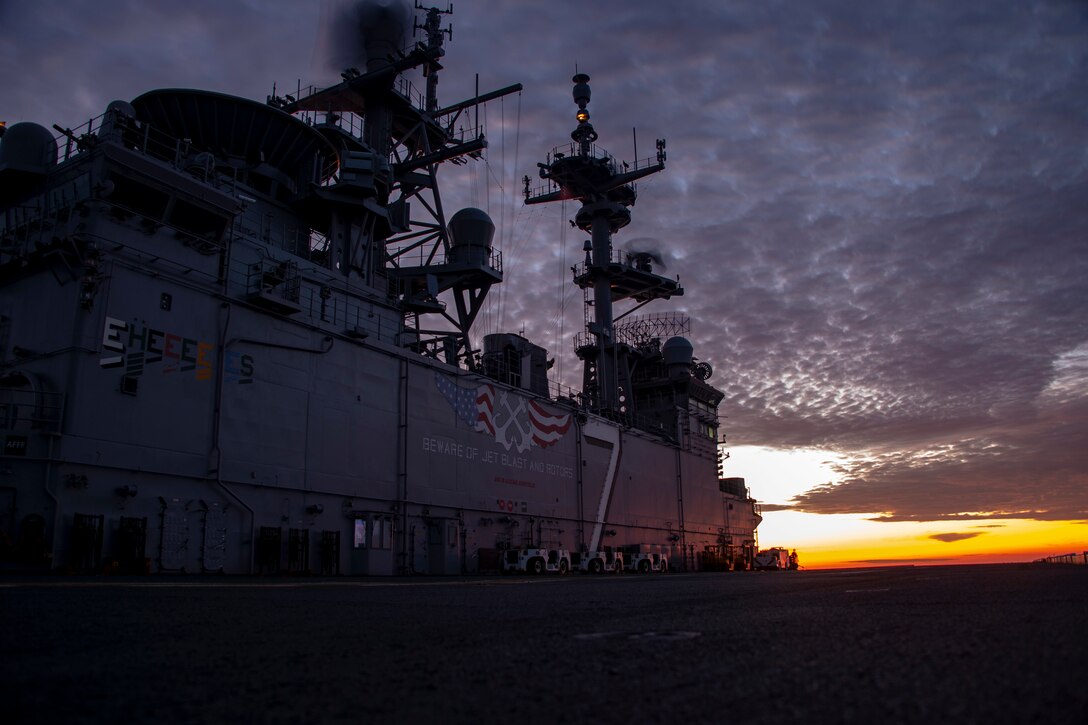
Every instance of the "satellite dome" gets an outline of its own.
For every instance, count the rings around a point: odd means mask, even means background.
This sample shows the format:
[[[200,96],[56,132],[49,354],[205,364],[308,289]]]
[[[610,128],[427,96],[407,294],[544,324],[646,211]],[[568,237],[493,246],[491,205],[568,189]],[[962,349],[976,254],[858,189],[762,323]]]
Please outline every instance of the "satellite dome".
[[[662,345],[662,352],[666,366],[679,365],[690,366],[693,359],[693,346],[691,342],[683,337],[671,337]]]
[[[448,227],[451,242],[450,261],[455,263],[478,264],[486,264],[490,256],[495,226],[489,215],[481,209],[469,207],[459,210],[450,220]]]
[[[495,226],[489,215],[481,209],[469,207],[459,210],[452,217],[448,225],[452,246],[469,246],[491,248]]]
[[[0,142],[0,170],[11,170],[31,173],[44,176],[57,161],[58,147],[51,131],[38,124],[30,122],[21,122],[8,127]]]

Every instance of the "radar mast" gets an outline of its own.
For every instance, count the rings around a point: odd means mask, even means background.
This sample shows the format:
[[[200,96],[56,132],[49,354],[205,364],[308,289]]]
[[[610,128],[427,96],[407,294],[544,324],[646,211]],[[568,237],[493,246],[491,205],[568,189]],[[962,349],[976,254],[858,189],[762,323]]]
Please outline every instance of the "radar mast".
[[[572,143],[552,150],[546,163],[538,163],[540,177],[548,182],[543,188],[531,189],[529,176],[524,177],[526,204],[536,204],[574,198],[582,203],[571,224],[592,235],[585,243],[586,261],[574,268],[574,282],[587,293],[587,332],[576,340],[577,351],[584,364],[583,392],[592,408],[609,415],[628,418],[634,414],[631,378],[632,349],[616,339],[613,303],[628,299],[638,302],[637,308],[655,299],[665,299],[684,293],[678,281],[654,274],[651,255],[627,253],[613,249],[612,235],[631,222],[630,208],[636,201],[635,181],[662,170],[666,159],[664,138],[656,141],[656,157],[630,163],[617,161],[611,154],[595,146],[598,135],[591,123],[588,108],[591,96],[588,74],[578,73],[572,79],[577,125],[571,135]],[[588,311],[589,306],[593,311],[591,321]]]
[[[372,3],[340,20],[360,30],[365,72],[353,66],[341,72],[342,82],[325,89],[307,89],[296,97],[270,98],[269,103],[291,114],[306,113],[308,122],[340,149],[334,182],[306,190],[313,216],[328,218],[329,237],[334,248],[332,265],[348,278],[370,286],[376,294],[395,299],[404,315],[400,345],[474,369],[477,361],[470,340],[471,328],[492,285],[502,282],[501,255],[491,247],[494,223],[480,210],[463,210],[447,220],[437,176],[442,163],[462,164],[480,157],[487,144],[476,112],[467,129],[457,127],[462,114],[491,100],[522,91],[519,83],[439,107],[437,87],[445,38],[452,38],[452,27],[442,27],[443,17],[452,14],[452,6],[426,8],[417,0],[415,10],[425,12],[425,21],[409,24],[398,3]],[[421,95],[402,74],[422,68],[427,90]],[[403,48],[403,32],[410,27],[423,32],[424,40]],[[453,299],[453,311],[440,296]]]

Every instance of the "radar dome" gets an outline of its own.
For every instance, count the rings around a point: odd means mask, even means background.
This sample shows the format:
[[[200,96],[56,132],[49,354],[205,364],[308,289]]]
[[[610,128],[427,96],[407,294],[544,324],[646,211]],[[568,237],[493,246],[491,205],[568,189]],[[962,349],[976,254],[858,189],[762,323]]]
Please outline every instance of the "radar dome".
[[[450,261],[455,263],[478,264],[487,264],[489,260],[495,228],[494,224],[489,215],[481,209],[469,207],[459,210],[450,220],[448,227],[451,242]]]
[[[460,210],[452,216],[448,226],[452,244],[456,246],[473,246],[491,248],[491,244],[495,230],[495,226],[489,215],[481,209],[469,207]]]
[[[693,344],[685,338],[681,337],[671,337],[662,345],[662,352],[665,364],[669,366],[676,365],[690,366],[693,359]]]
[[[51,131],[38,124],[29,122],[21,122],[8,127],[0,142],[0,170],[10,169],[44,176],[57,161],[58,147]]]

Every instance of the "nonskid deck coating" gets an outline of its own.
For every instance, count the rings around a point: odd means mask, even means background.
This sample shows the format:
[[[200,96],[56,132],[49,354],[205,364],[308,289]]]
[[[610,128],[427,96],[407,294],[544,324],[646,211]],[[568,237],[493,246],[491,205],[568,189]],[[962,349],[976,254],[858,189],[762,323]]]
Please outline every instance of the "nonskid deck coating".
[[[790,572],[404,580],[142,580],[5,578],[0,599],[6,653],[0,672],[12,722],[94,722],[127,718],[139,721],[349,722],[583,722],[769,722],[1084,722],[1088,697],[1082,685],[1088,672],[1088,568],[1071,566],[993,565]]]

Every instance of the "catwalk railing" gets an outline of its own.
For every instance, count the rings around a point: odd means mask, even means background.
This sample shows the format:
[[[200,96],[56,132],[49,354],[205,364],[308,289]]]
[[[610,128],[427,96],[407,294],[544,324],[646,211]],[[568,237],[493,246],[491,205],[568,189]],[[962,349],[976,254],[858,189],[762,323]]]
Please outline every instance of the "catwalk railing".
[[[1071,553],[1060,555],[1055,555],[1039,559],[1034,563],[1052,564],[1088,565],[1088,551],[1080,553]]]

